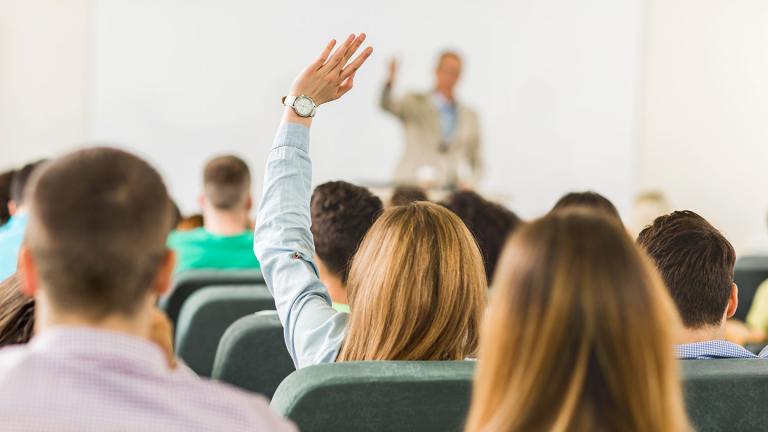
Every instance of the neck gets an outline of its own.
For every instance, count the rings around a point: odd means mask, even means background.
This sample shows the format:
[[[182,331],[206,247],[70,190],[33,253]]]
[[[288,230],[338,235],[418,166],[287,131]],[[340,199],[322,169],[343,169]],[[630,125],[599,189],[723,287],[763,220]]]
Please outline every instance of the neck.
[[[248,214],[246,210],[224,211],[213,209],[204,209],[204,228],[209,232],[216,235],[225,236],[230,236],[240,234],[248,229]]]
[[[329,271],[320,258],[316,259],[319,271],[320,271],[320,280],[328,290],[332,300],[335,303],[348,304],[347,293],[346,289],[339,276],[334,273]]]
[[[684,328],[681,334],[681,343],[693,343],[725,339],[725,329],[723,324],[719,324],[721,325],[706,326],[698,328]]]
[[[134,316],[127,316],[115,314],[96,320],[90,319],[83,315],[69,312],[56,311],[43,296],[36,296],[35,327],[35,332],[39,333],[54,327],[85,327],[93,329],[117,332],[139,337],[147,338],[150,332],[150,320],[145,308]]]
[[[452,89],[445,89],[437,88],[437,92],[445,98],[450,102],[455,102],[454,97],[454,93]]]

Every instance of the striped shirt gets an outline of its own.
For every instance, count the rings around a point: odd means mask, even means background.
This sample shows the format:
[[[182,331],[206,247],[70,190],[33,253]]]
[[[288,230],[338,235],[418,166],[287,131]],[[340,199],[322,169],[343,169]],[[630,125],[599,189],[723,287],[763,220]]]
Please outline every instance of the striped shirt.
[[[741,346],[724,340],[711,340],[708,341],[676,345],[675,347],[678,359],[685,360],[718,359],[736,358],[755,359],[764,359],[768,358],[768,346],[757,355],[753,353]]]

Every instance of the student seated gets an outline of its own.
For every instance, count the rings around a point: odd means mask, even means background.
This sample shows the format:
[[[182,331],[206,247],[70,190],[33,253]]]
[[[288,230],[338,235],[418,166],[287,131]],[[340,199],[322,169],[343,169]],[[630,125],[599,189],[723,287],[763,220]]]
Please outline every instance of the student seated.
[[[314,107],[339,98],[352,88],[352,77],[373,50],[369,47],[347,64],[366,36],[350,37],[331,55],[334,42],[296,79],[288,96],[308,95],[294,109],[287,106],[266,166],[264,194],[256,228],[255,247],[267,285],[274,295],[278,314],[284,327],[287,348],[297,367],[337,361],[368,360],[460,360],[475,354],[478,328],[484,308],[487,283],[480,253],[471,234],[456,215],[437,204],[419,203],[390,209],[379,217],[365,237],[351,263],[347,291],[351,313],[341,313],[333,309],[328,290],[319,279],[312,234],[310,229],[311,161],[309,155],[309,134]]]
[[[673,332],[679,319],[657,273],[622,228],[606,216],[592,211],[570,210],[556,213],[522,227],[514,234],[501,258],[494,280],[489,310],[483,325],[477,370],[466,431],[690,431],[687,421],[677,365],[673,353]]]
[[[185,231],[175,230],[169,238],[169,246],[178,254],[177,272],[194,269],[259,269],[260,265],[253,252],[253,235],[249,218],[249,213],[252,207],[251,188],[251,178],[248,166],[242,159],[234,156],[222,156],[209,161],[204,170],[204,183],[203,192],[199,199],[203,214],[204,227]]]
[[[0,347],[8,345],[27,343],[31,339],[33,332],[35,299],[24,296],[21,281],[17,272],[11,276],[0,282]]]
[[[35,335],[29,343],[0,349],[0,416],[3,430],[68,431],[144,431],[167,430],[286,431],[296,429],[270,411],[264,399],[221,384],[202,380],[182,365],[172,370],[173,359],[169,359],[170,324],[155,308],[158,296],[168,290],[175,261],[173,252],[165,248],[172,221],[171,203],[160,175],[142,159],[116,149],[88,148],[49,162],[34,179],[27,193],[29,229],[19,256],[24,293],[36,299]]]
[[[553,212],[573,208],[585,208],[603,212],[607,215],[621,222],[620,214],[612,202],[601,194],[591,191],[584,192],[572,192],[567,194],[560,198],[551,211]]]
[[[485,269],[488,280],[492,279],[498,259],[507,238],[522,222],[516,214],[500,205],[486,200],[476,193],[471,191],[460,191],[454,193],[442,204],[460,217],[467,227],[473,233],[483,255]]]
[[[401,206],[410,204],[416,202],[429,201],[427,194],[421,187],[415,186],[399,186],[395,188],[389,201],[389,206]]]
[[[679,359],[754,358],[758,357],[743,347],[725,340],[726,320],[735,314],[738,304],[738,289],[733,280],[736,255],[734,249],[728,240],[714,227],[702,217],[692,211],[677,211],[658,218],[639,234],[637,241],[647,252],[658,268],[677,307],[684,326],[683,335],[676,348]],[[768,351],[763,351],[759,357],[768,357]]]
[[[15,172],[11,183],[10,200],[7,205],[9,214],[12,216],[7,223],[0,228],[0,280],[6,279],[17,271],[18,263],[18,254],[25,234],[27,223],[27,209],[25,197],[25,190],[28,183],[36,169],[42,165],[45,161],[40,161],[34,163],[28,164],[16,172]]]
[[[320,280],[328,290],[332,300],[334,309],[341,312],[349,312],[348,300],[346,286],[349,276],[349,265],[364,236],[383,211],[382,201],[365,188],[341,181],[324,183],[315,189],[311,198],[311,231],[314,239],[316,259]]]

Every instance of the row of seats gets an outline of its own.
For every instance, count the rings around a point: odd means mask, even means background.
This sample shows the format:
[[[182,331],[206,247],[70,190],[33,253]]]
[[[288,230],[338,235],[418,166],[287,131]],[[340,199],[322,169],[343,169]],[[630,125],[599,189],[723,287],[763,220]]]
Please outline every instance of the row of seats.
[[[197,373],[264,395],[272,400],[272,407],[293,420],[304,430],[461,430],[469,403],[474,362],[356,362],[314,366],[296,371],[286,348],[281,324],[274,309],[274,302],[259,274],[236,274],[202,272],[199,279],[192,273],[177,280],[178,296],[164,299],[162,306],[177,305],[176,349],[179,356]],[[768,419],[761,406],[768,401],[768,362],[747,360],[681,361],[689,414],[698,430],[762,430]],[[256,285],[239,285],[247,281]],[[436,413],[425,417],[424,412]]]

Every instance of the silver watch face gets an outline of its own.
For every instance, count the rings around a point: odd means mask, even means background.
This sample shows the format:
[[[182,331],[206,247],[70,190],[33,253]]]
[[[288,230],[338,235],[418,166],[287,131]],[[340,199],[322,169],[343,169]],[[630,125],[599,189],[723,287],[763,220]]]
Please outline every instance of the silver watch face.
[[[299,96],[294,103],[294,107],[296,110],[297,114],[301,116],[306,117],[310,116],[315,106],[311,99],[304,96]]]

